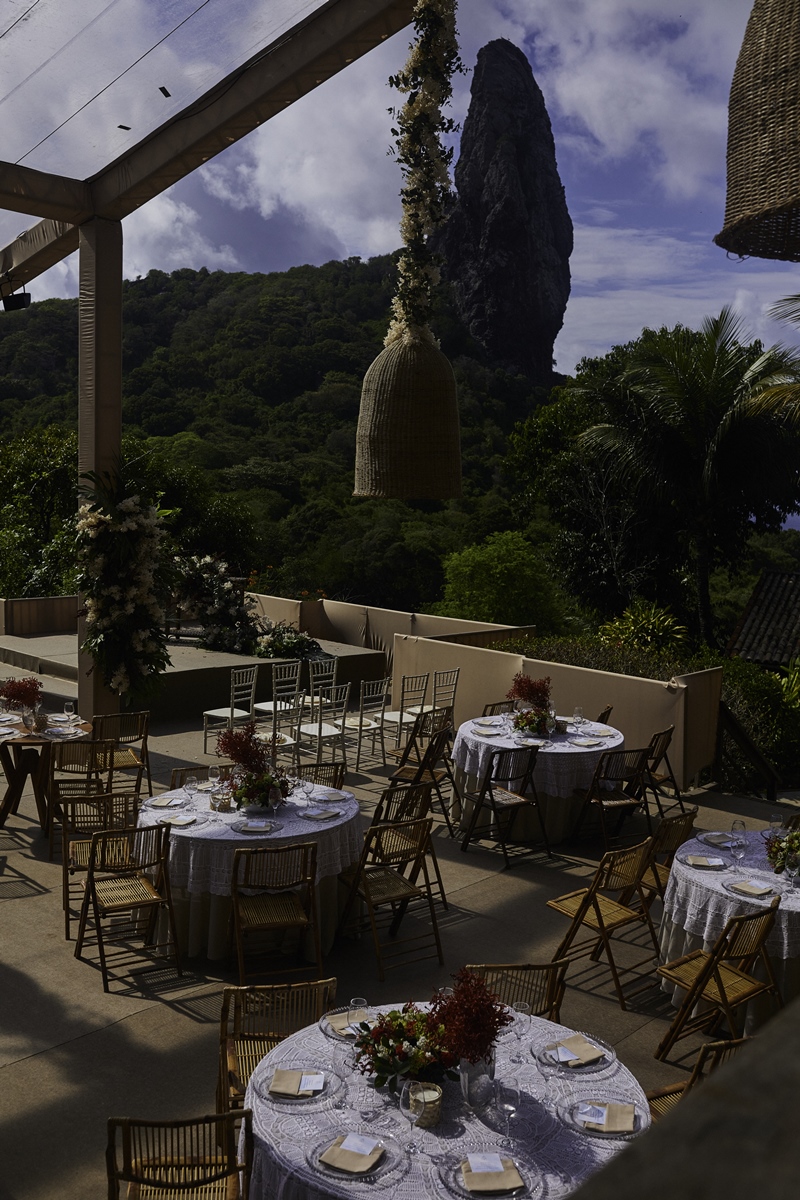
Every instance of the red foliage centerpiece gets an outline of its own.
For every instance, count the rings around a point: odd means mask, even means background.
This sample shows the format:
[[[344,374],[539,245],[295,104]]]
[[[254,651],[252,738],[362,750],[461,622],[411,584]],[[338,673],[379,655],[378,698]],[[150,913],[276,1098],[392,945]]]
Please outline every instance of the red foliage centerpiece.
[[[277,807],[291,791],[291,784],[285,772],[273,761],[274,749],[271,739],[263,739],[256,734],[256,726],[252,722],[237,728],[225,730],[219,735],[217,743],[217,755],[229,758],[239,769],[229,784],[232,799],[238,808],[245,806]]]
[[[534,679],[521,672],[515,675],[511,688],[507,694],[507,698],[515,701],[519,710],[514,719],[514,726],[519,730],[533,731],[546,736],[547,730],[547,721],[550,714],[551,694],[551,677]]]
[[[7,680],[0,689],[0,698],[6,701],[9,709],[21,710],[26,708],[35,709],[41,700],[42,683],[34,677],[25,678]]]
[[[444,1077],[457,1078],[456,1069],[462,1063],[474,1064],[490,1059],[499,1031],[512,1020],[507,1009],[487,987],[482,978],[463,967],[454,978],[452,995],[435,994],[426,1010],[409,1001],[401,1009],[381,1014],[373,1024],[362,1022],[356,1044],[359,1068],[363,1074],[371,1074],[376,1087],[386,1085],[395,1092],[406,1078],[439,1083]]]

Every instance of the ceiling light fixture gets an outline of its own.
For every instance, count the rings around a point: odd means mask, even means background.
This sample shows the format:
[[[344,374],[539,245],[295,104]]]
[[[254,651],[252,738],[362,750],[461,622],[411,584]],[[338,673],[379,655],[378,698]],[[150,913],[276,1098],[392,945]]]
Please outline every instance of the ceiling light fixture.
[[[5,273],[4,277],[0,281],[0,294],[2,294],[2,289],[7,287],[9,289],[6,293],[2,295],[2,302],[4,310],[9,311],[18,311],[28,307],[31,302],[31,295],[23,289],[21,293],[13,294],[15,285],[10,271]]]

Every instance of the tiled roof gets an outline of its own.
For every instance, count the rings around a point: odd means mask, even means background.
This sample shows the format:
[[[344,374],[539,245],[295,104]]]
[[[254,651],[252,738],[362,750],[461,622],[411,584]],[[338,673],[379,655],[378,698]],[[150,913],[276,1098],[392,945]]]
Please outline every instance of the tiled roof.
[[[763,573],[756,585],[727,647],[727,654],[768,666],[787,665],[793,657],[800,655],[800,573],[767,572]]]

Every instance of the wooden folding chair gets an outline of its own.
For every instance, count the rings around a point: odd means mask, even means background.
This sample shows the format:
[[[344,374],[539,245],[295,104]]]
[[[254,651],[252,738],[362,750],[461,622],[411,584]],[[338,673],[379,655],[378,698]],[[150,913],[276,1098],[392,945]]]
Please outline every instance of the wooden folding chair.
[[[322,957],[315,891],[317,844],[313,842],[286,846],[264,846],[237,849],[234,853],[232,884],[232,911],[240,984],[246,984],[245,955],[245,938],[259,933],[270,935],[290,931],[298,934],[298,965],[294,970],[309,970],[303,959],[305,933],[313,936],[317,976],[322,976]],[[281,962],[269,961],[265,970],[250,973],[278,975],[293,970],[285,966],[285,955],[281,955]]]
[[[289,1035],[320,1020],[334,1005],[337,982],[335,978],[307,982],[224,988],[220,1024],[220,1052],[217,1106],[219,1112],[243,1109],[246,1088],[253,1070],[265,1056]]]
[[[146,774],[149,796],[153,795],[150,761],[148,746],[149,723],[150,715],[148,711],[95,715],[92,719],[94,739],[114,742],[113,761],[112,765],[115,772],[134,770],[136,783],[129,789],[138,792],[141,787],[142,772]],[[138,742],[138,753],[136,748]]]
[[[515,700],[502,700],[504,701],[489,703],[485,704],[482,715],[483,717],[513,713],[515,710]]]
[[[124,1195],[130,1200],[170,1200],[184,1195],[192,1200],[249,1200],[253,1155],[252,1115],[250,1109],[186,1120],[154,1121],[126,1118],[110,1118],[108,1122],[108,1139],[106,1158],[109,1200],[121,1200],[120,1184],[127,1184]]]
[[[73,898],[75,902],[75,909],[79,912],[84,896],[83,881],[88,870],[91,853],[92,837],[96,832],[136,827],[139,808],[139,797],[129,793],[116,794],[78,791],[79,787],[86,788],[86,783],[71,780],[54,783],[59,806],[63,815],[61,824],[62,846],[62,901],[65,923],[65,938],[69,941]],[[77,889],[71,887],[73,880],[81,884]]]
[[[440,964],[444,962],[426,858],[429,852],[432,821],[428,819],[373,826],[367,832],[361,859],[357,867],[343,873],[340,879],[350,887],[340,924],[340,931],[346,928],[359,897],[366,907],[381,981],[385,979],[385,970],[414,961],[437,957]],[[410,905],[419,901],[428,914],[431,930],[412,931],[406,938],[398,938],[398,931]],[[378,911],[389,905],[388,938],[382,939]]]
[[[647,903],[651,905],[657,895],[663,902],[673,860],[678,848],[692,837],[693,826],[697,815],[697,806],[692,809],[661,819],[653,836],[650,859],[640,881]]]
[[[538,819],[546,852],[552,857],[533,777],[539,747],[533,746],[516,749],[497,749],[490,752],[480,789],[476,792],[465,792],[464,799],[470,801],[473,807],[468,826],[461,844],[461,850],[465,853],[472,840],[485,838],[493,833],[500,842],[506,869],[511,866],[506,845],[511,839],[515,822],[520,811],[526,808],[534,810]],[[486,823],[482,830],[476,830],[482,813]]]
[[[560,1022],[560,1010],[566,988],[566,973],[571,960],[563,959],[544,964],[497,964],[467,965],[466,969],[481,976],[489,989],[506,1005],[510,1007],[516,1002],[523,1001],[529,1003],[531,1014],[556,1022]]]
[[[199,782],[207,782],[209,775],[209,765],[197,765],[191,764],[185,766],[173,768],[171,773],[170,790],[174,791],[183,788],[188,777],[193,775]],[[223,762],[219,764],[220,777],[221,782],[230,779],[235,769],[235,764]]]
[[[570,918],[570,927],[554,954],[553,961],[565,959],[572,961],[584,957],[597,961],[604,949],[620,1005],[624,1011],[627,1007],[611,945],[614,934],[631,924],[645,922],[649,931],[656,960],[659,954],[658,942],[641,884],[641,877],[649,862],[652,838],[636,846],[606,853],[600,863],[590,885],[547,902],[548,906]],[[621,897],[635,893],[639,895],[640,907],[634,908],[622,902]],[[588,937],[576,942],[582,930],[588,931]],[[618,893],[619,900],[607,893]]]
[[[781,1008],[783,1004],[766,947],[766,941],[773,927],[781,897],[776,895],[768,907],[756,912],[731,918],[711,951],[698,950],[658,967],[658,974],[671,984],[684,990],[686,995],[669,1029],[656,1050],[655,1057],[663,1061],[677,1040],[701,1029],[713,1029],[724,1015],[733,1038],[738,1036],[735,1014],[737,1009],[759,995],[772,994]],[[760,962],[766,979],[757,979],[750,973],[756,961]]]
[[[662,799],[666,798],[663,788],[667,784],[671,787],[673,802],[677,804],[681,811],[685,811],[681,794],[668,758],[668,751],[674,731],[674,724],[668,728],[653,735],[647,750],[647,759],[643,774],[643,785],[645,793],[651,792],[659,812],[663,817]]]
[[[371,826],[393,824],[404,821],[413,821],[426,818],[430,812],[432,799],[432,785],[430,782],[404,786],[391,786],[382,793],[372,818]],[[431,838],[429,851],[438,893],[444,908],[449,908],[433,839]]]
[[[442,727],[432,734],[418,762],[414,763],[412,753],[416,739],[412,736],[406,746],[407,754],[390,777],[393,784],[404,783],[410,785],[429,783],[436,793],[442,815],[445,820],[450,836],[455,836],[442,786],[446,779],[450,783],[453,797],[459,796],[448,752],[453,727],[445,714],[447,710],[442,710]],[[419,715],[420,731],[424,730],[426,721],[431,725],[437,716],[437,710]]]
[[[60,805],[60,797],[110,793],[113,789],[113,761],[114,743],[110,741],[92,741],[57,742],[51,747],[49,777],[47,791],[48,811],[47,815],[48,849],[49,857],[52,862],[57,837],[56,826],[60,825],[62,817]]]
[[[676,1107],[678,1103],[700,1082],[725,1062],[736,1055],[742,1046],[753,1039],[745,1037],[729,1040],[723,1040],[704,1044],[701,1048],[689,1079],[646,1093],[652,1121],[657,1122]]]
[[[607,750],[601,755],[585,797],[575,829],[575,836],[579,833],[589,812],[593,811],[598,814],[605,847],[609,849],[609,837],[607,818],[612,816],[618,818],[613,834],[618,834],[624,818],[640,808],[644,809],[650,833],[651,829],[651,818],[644,793],[643,774],[647,760],[648,748],[636,750]]]
[[[82,958],[85,936],[91,918],[97,938],[104,990],[109,991],[105,941],[128,941],[135,936],[141,936],[142,925],[146,924],[145,941],[150,943],[158,910],[165,909],[168,916],[169,940],[165,943],[151,946],[152,950],[171,950],[178,974],[182,974],[169,881],[168,865],[169,831],[168,826],[159,825],[151,827],[105,831],[93,833],[86,883],[85,897],[81,911],[75,957]],[[103,929],[106,922],[112,927],[106,936]]]
[[[345,762],[328,762],[324,763],[302,764],[295,771],[297,778],[310,781],[316,785],[341,790],[345,783],[346,766]]]

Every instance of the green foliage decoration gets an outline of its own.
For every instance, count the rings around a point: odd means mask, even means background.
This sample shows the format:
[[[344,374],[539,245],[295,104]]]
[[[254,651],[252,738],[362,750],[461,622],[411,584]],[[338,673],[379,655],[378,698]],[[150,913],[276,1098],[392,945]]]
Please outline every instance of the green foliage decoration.
[[[255,602],[244,593],[244,580],[233,580],[227,562],[208,555],[202,556],[177,557],[174,564],[180,606],[195,614],[203,623],[198,645],[205,649],[228,653],[253,654],[264,630],[262,621],[254,615]]]
[[[670,611],[640,597],[619,616],[600,626],[597,637],[606,644],[622,644],[643,650],[653,650],[660,653],[667,652],[680,653],[688,644],[688,630],[678,622]]]

